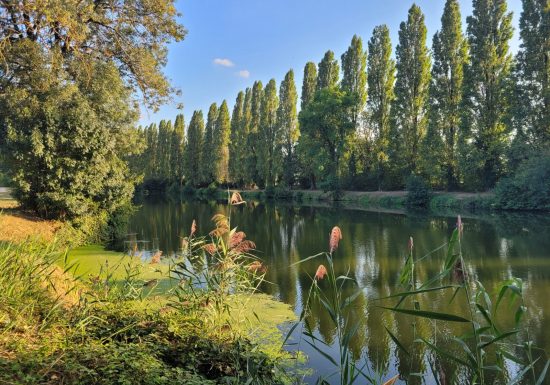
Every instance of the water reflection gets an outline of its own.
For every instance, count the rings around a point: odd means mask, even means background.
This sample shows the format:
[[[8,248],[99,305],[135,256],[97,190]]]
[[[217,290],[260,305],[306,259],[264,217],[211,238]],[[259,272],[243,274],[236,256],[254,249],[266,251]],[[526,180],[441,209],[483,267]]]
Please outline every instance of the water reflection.
[[[193,219],[197,220],[198,234],[207,234],[213,227],[211,217],[216,213],[231,214],[231,226],[236,226],[258,245],[259,255],[268,266],[267,282],[261,289],[291,305],[298,315],[308,294],[311,282],[319,261],[311,260],[299,265],[292,265],[298,261],[327,249],[330,229],[337,224],[341,229],[344,237],[334,257],[336,274],[350,273],[364,291],[346,316],[350,323],[360,325],[358,332],[349,344],[355,360],[367,360],[371,369],[384,372],[389,376],[399,373],[411,384],[429,383],[411,373],[433,373],[449,382],[466,375],[448,361],[440,361],[420,344],[414,344],[414,339],[420,336],[428,337],[433,334],[434,324],[418,322],[413,328],[410,317],[391,313],[377,309],[375,299],[395,292],[400,270],[404,261],[409,235],[414,238],[416,259],[447,241],[456,223],[456,216],[429,216],[418,213],[408,215],[354,210],[341,207],[296,207],[289,205],[275,205],[250,202],[245,205],[230,207],[219,203],[175,202],[145,202],[131,221],[130,231],[169,256],[180,250],[181,238],[187,236]],[[483,282],[488,291],[494,291],[501,280],[516,276],[525,281],[525,300],[530,310],[528,331],[538,346],[550,352],[550,301],[548,295],[550,286],[550,219],[543,215],[463,215],[464,227],[463,251],[469,274]],[[317,304],[308,319],[316,334],[330,345],[335,343],[335,332],[328,314]],[[417,275],[422,281],[439,271],[444,252],[443,248],[429,257],[428,262],[418,266]],[[441,304],[448,306],[450,293],[424,294],[420,299],[421,307],[435,309]],[[298,346],[309,354],[311,365],[321,373],[330,373],[325,360],[302,343]],[[395,331],[398,338],[404,342],[411,354],[407,355],[393,344],[384,327]],[[464,303],[457,299],[448,311],[459,315],[464,308]]]

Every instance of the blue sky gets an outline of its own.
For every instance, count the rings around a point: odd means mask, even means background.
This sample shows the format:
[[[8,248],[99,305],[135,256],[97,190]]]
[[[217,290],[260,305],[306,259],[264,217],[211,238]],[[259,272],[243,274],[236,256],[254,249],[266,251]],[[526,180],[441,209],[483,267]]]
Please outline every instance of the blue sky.
[[[140,124],[146,124],[164,119],[174,119],[179,111],[176,107],[178,103],[183,103],[185,120],[189,121],[194,110],[201,109],[206,113],[210,104],[226,99],[231,110],[238,92],[252,85],[255,80],[261,80],[265,84],[274,77],[278,85],[289,69],[294,68],[298,91],[301,87],[303,68],[307,61],[319,62],[327,49],[333,50],[338,58],[347,48],[354,33],[362,37],[365,47],[374,27],[380,24],[387,24],[390,29],[393,47],[397,44],[399,24],[405,19],[413,0],[198,0],[178,0],[176,6],[181,15],[180,21],[188,31],[187,37],[181,42],[170,45],[168,61],[165,71],[174,86],[182,91],[182,95],[175,98],[174,102],[164,106],[156,113],[143,109]],[[440,26],[440,20],[445,0],[416,0],[425,14],[430,46],[432,36]],[[521,10],[521,0],[508,0],[509,9],[514,13],[515,36],[510,46],[516,52],[518,44],[518,23]],[[460,0],[463,22],[471,12],[471,0]]]

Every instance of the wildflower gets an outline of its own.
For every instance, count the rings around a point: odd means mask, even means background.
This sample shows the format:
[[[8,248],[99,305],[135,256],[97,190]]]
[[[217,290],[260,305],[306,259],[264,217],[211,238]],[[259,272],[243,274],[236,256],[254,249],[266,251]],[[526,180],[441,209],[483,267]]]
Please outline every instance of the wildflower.
[[[408,249],[411,254],[412,251],[414,246],[414,242],[412,237],[410,237],[408,243]]]
[[[247,202],[243,200],[242,197],[239,192],[233,192],[233,193],[230,200],[230,204],[233,205],[238,205],[246,203]]]
[[[325,276],[327,274],[327,270],[325,266],[321,264],[317,269],[314,279],[317,280],[322,280]]]
[[[195,233],[197,229],[196,221],[194,219],[191,226],[190,238],[191,237],[195,234]]]
[[[330,248],[330,253],[334,252],[338,247],[339,243],[339,242],[342,238],[342,234],[340,229],[338,226],[334,226],[332,230],[330,236],[329,246]]]

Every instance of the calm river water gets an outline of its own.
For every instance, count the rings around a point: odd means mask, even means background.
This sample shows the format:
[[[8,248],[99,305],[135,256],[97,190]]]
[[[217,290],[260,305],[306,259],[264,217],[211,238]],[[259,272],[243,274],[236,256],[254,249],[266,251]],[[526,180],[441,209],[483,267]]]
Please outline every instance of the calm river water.
[[[343,207],[308,207],[250,202],[244,205],[231,208],[231,224],[243,231],[256,243],[259,257],[268,265],[267,279],[271,284],[263,285],[263,290],[288,304],[299,314],[307,297],[319,260],[311,260],[297,266],[293,263],[328,249],[329,232],[335,224],[342,229],[343,238],[334,256],[335,267],[338,274],[350,273],[364,291],[347,314],[349,324],[359,324],[358,332],[349,345],[355,359],[366,364],[365,370],[383,372],[385,379],[399,373],[412,384],[432,384],[432,368],[449,376],[457,371],[449,362],[440,362],[424,345],[412,342],[417,336],[433,337],[434,326],[444,333],[446,325],[439,322],[414,325],[410,316],[399,316],[379,308],[377,299],[397,292],[399,275],[407,253],[407,243],[410,236],[414,239],[415,259],[447,242],[456,224],[456,216],[368,211]],[[501,281],[515,276],[524,281],[524,298],[529,310],[528,321],[522,333],[528,333],[536,345],[550,352],[550,216],[539,214],[482,214],[462,213],[464,231],[462,247],[468,273],[483,284],[489,292],[494,292]],[[229,214],[229,207],[219,202],[145,202],[131,220],[130,229],[139,239],[148,241],[144,247],[151,250],[161,249],[166,256],[179,251],[181,238],[188,234],[193,218],[197,221],[199,234],[207,234],[213,227],[212,216],[217,213]],[[328,345],[322,348],[336,354],[336,336],[328,313],[317,306],[309,319],[316,335]],[[465,312],[464,303],[457,299],[449,305],[449,297],[440,293],[422,295],[419,301],[422,309],[442,310],[458,314]],[[293,340],[309,357],[308,366],[317,371],[312,377],[333,372],[331,364],[296,335]],[[446,252],[442,248],[416,267],[418,279],[424,280],[437,273]],[[397,348],[384,328],[391,330],[408,348],[410,355]],[[504,314],[504,324],[511,318]],[[413,373],[426,374],[423,379]]]

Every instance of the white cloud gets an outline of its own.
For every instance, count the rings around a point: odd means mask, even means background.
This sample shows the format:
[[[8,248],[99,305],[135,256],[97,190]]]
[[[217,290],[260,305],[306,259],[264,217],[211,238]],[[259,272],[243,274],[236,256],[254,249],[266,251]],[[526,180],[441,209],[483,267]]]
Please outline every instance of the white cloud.
[[[230,59],[224,58],[216,58],[212,61],[215,65],[219,65],[225,67],[233,67],[234,65],[234,64]]]
[[[241,70],[238,72],[238,76],[244,78],[249,78],[250,76],[250,72],[247,70]]]

